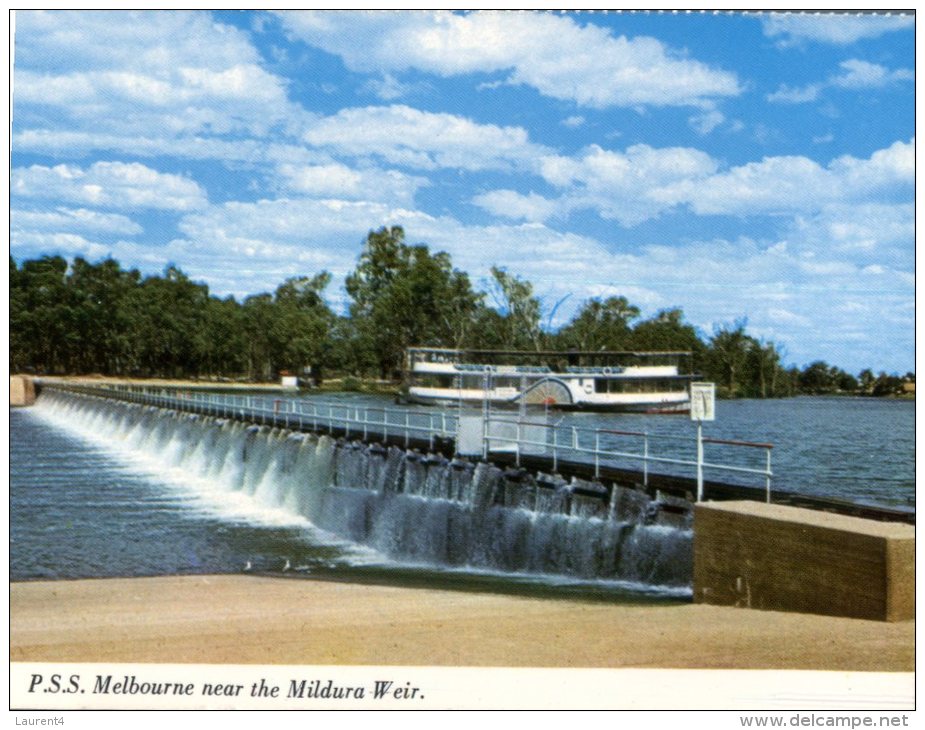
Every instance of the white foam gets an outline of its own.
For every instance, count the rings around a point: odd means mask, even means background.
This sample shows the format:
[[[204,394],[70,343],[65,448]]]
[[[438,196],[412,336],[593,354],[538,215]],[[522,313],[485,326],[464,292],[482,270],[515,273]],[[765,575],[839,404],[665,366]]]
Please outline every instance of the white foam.
[[[610,522],[601,518],[504,508],[501,523],[485,522],[490,535],[472,541],[465,527],[452,532],[468,564],[449,566],[441,561],[442,541],[448,539],[448,514],[461,515],[480,531],[480,514],[472,502],[486,483],[468,487],[469,499],[457,500],[418,491],[427,486],[408,480],[423,478],[420,468],[404,474],[406,492],[381,499],[352,481],[370,479],[368,456],[359,449],[345,449],[332,464],[335,443],[326,437],[316,440],[281,431],[225,421],[214,421],[103,401],[52,397],[40,398],[33,412],[47,423],[98,449],[131,473],[141,475],[178,496],[190,512],[206,514],[227,522],[300,529],[309,543],[339,549],[338,564],[361,567],[406,568],[489,577],[530,584],[689,597],[690,587],[644,584],[653,564],[674,561],[690,540],[690,532],[666,526],[637,526],[606,573],[625,577],[588,578],[543,570],[594,573],[595,552],[584,549],[601,530],[612,530]],[[530,523],[527,552],[505,570],[495,552],[515,547],[525,520]],[[471,482],[490,479],[489,471],[476,469]],[[352,484],[331,489],[334,466],[341,482]],[[367,508],[375,509],[373,528],[360,524],[370,516]],[[585,569],[566,565],[574,557]],[[676,581],[677,576],[664,575],[660,580]],[[349,541],[350,534],[369,545]]]
[[[152,436],[143,432],[143,424],[137,424],[127,432],[119,432],[102,411],[81,409],[40,398],[29,412],[51,427],[59,429],[110,458],[117,467],[132,475],[147,478],[153,483],[169,488],[172,495],[181,498],[186,508],[194,514],[201,514],[228,522],[267,527],[297,528],[303,530],[311,543],[358,551],[365,557],[370,551],[340,538],[313,525],[307,518],[281,506],[263,503],[251,495],[229,489],[229,485],[221,476],[227,476],[226,469],[216,477],[204,476],[207,472],[205,460],[192,461],[203,469],[198,474],[188,468],[180,458],[182,446],[175,437],[171,439],[166,450],[162,452],[147,450],[151,445]]]

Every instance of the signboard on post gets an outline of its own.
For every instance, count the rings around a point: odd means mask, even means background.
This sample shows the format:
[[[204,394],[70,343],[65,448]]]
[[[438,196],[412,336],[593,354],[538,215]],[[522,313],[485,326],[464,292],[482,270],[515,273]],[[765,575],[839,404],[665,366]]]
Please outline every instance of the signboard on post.
[[[692,382],[690,385],[690,414],[691,420],[701,422],[715,420],[715,384],[708,382]]]
[[[708,382],[690,382],[690,412],[691,420],[697,423],[697,502],[702,501],[704,491],[703,470],[704,460],[702,430],[703,421],[715,421],[715,384]]]

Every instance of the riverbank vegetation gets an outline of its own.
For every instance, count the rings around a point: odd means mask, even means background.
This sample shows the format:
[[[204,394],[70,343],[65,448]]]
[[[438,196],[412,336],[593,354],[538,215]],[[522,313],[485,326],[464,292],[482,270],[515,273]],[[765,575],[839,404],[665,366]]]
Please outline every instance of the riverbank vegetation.
[[[825,394],[845,393],[884,396],[914,392],[914,375],[876,374],[868,368],[855,376],[820,360],[801,369],[784,363],[780,346],[748,334],[746,320],[735,321],[705,335],[686,322],[682,309],[668,309],[644,319],[639,308],[620,296],[585,301],[570,321],[556,330],[550,326],[560,302],[544,309],[530,282],[495,267],[487,291],[477,291],[466,272],[455,269],[447,253],[431,253],[427,246],[406,244],[401,226],[371,230],[355,268],[345,280],[349,311],[339,315],[324,301],[332,277],[326,272],[286,279],[273,291],[249,296],[242,301],[210,295],[207,285],[190,280],[179,268],[169,265],[161,276],[143,276],[110,258],[96,263],[52,255],[10,264],[10,371],[44,374],[98,373],[110,376],[276,380],[281,372],[308,375],[318,382],[334,376],[355,384],[368,379],[387,381],[400,379],[405,348],[411,346],[527,350],[690,350],[690,369],[715,383],[724,397],[780,397],[804,393]]]

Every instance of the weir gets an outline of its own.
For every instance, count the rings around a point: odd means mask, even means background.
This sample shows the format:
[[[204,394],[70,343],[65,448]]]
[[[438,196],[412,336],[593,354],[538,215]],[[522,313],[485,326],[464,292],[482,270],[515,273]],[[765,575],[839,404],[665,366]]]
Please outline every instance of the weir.
[[[575,493],[610,500],[612,488],[621,487],[644,493],[652,503],[651,512],[670,522],[669,514],[688,514],[699,490],[697,480],[690,476],[697,464],[689,458],[667,458],[654,450],[659,437],[646,433],[567,427],[524,421],[503,413],[472,419],[454,411],[398,409],[267,396],[211,393],[204,386],[198,390],[108,384],[90,385],[43,379],[36,381],[36,388],[60,391],[254,423],[413,450],[453,458],[464,453],[469,459],[474,455],[508,471],[532,474],[540,485],[550,482],[544,474],[557,474],[575,485]],[[709,457],[703,465],[712,473],[731,477],[728,482],[704,478],[701,498],[708,501],[749,500],[764,501],[882,521],[915,524],[915,510],[864,504],[830,496],[818,496],[771,486],[770,444],[703,438],[703,444],[740,452],[765,452],[766,465],[734,465]],[[694,441],[661,437],[670,447],[690,446]],[[764,486],[750,486],[737,476],[758,480]],[[595,484],[588,491],[585,482]]]
[[[303,432],[275,418],[269,423],[257,423],[247,414],[191,412],[51,386],[43,388],[36,407],[125,447],[141,451],[229,493],[246,494],[260,504],[289,511],[340,538],[370,548],[398,563],[592,580],[622,581],[682,589],[690,586],[692,574],[691,503],[678,499],[654,499],[644,491],[580,478],[500,466],[481,459],[443,454],[432,432],[414,437],[392,426],[392,434],[372,433],[368,423],[364,442],[330,426],[327,433]]]

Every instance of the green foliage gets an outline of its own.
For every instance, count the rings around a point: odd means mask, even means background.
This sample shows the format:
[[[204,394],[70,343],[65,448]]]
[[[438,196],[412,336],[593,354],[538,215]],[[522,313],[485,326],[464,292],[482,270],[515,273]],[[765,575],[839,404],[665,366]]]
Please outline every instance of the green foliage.
[[[599,299],[589,299],[571,321],[558,332],[556,339],[557,345],[560,349],[596,350],[627,350],[631,348],[633,336],[630,327],[631,322],[641,316],[638,307],[631,305],[625,297],[609,297],[603,302]]]
[[[541,328],[541,309],[539,300],[534,296],[532,284],[508,273],[503,269],[492,266],[491,271],[496,289],[495,297],[499,305],[500,318],[497,322],[500,331],[494,334],[500,337],[503,349],[528,350],[539,350],[543,348],[545,338]]]
[[[358,371],[367,371],[373,366],[383,378],[397,377],[402,372],[405,349],[413,345],[462,346],[473,323],[482,297],[473,291],[467,274],[452,268],[450,257],[445,253],[431,254],[425,245],[408,246],[405,242],[404,230],[398,226],[369,232],[355,271],[346,278],[346,289],[353,301],[350,308],[355,351],[364,358],[355,364]]]
[[[704,346],[694,327],[683,322],[684,316],[682,310],[678,308],[659,311],[653,318],[641,322],[634,327],[630,341],[634,349],[642,351],[667,350],[688,351],[693,353],[695,361],[695,370],[699,364]]]
[[[275,379],[281,369],[297,370],[322,360],[333,315],[322,299],[322,291],[331,279],[329,274],[286,280],[274,296],[267,294],[251,297],[242,305],[232,298],[220,299],[209,295],[208,286],[190,280],[177,266],[168,266],[162,276],[141,277],[137,270],[124,270],[111,258],[92,265],[78,256],[70,266],[62,257],[44,257],[18,265],[11,261],[10,369],[40,373],[102,374],[153,377],[247,376],[253,379]]]
[[[10,332],[11,368],[56,373],[64,372],[74,367],[71,351],[79,336],[75,327],[72,295],[67,286],[67,262],[61,257],[46,256],[39,259],[25,262],[22,267],[11,270],[10,295]]]
[[[903,379],[895,375],[889,375],[882,371],[878,376],[874,384],[872,391],[872,395],[880,397],[898,395],[903,392]]]
[[[783,366],[783,353],[776,344],[748,335],[746,319],[719,326],[708,339],[686,322],[681,308],[664,309],[651,318],[640,320],[640,309],[621,296],[587,300],[557,333],[541,326],[544,316],[551,320],[557,306],[546,312],[531,283],[497,267],[491,268],[490,307],[485,294],[474,290],[467,274],[454,268],[447,253],[432,254],[426,245],[408,245],[399,225],[369,232],[355,270],[347,276],[345,286],[350,299],[349,316],[338,316],[325,304],[324,293],[331,281],[330,273],[291,277],[269,292],[249,296],[242,302],[210,295],[207,285],[191,281],[177,266],[168,266],[162,275],[142,278],[137,270],[124,270],[111,258],[93,264],[77,256],[71,264],[57,255],[10,263],[10,366],[12,371],[174,377],[224,377],[275,380],[283,370],[302,375],[310,369],[317,382],[328,372],[345,376],[342,387],[359,390],[362,377],[397,378],[402,368],[405,349],[411,346],[529,350],[690,351],[689,372],[715,382],[722,396],[764,398],[808,393],[898,396],[916,378],[863,369],[857,377],[819,360],[801,369]]]
[[[799,388],[801,392],[815,394],[850,393],[857,391],[859,387],[859,381],[848,373],[823,361],[815,361],[804,368],[799,375]],[[901,379],[897,378],[898,387],[901,391]]]

